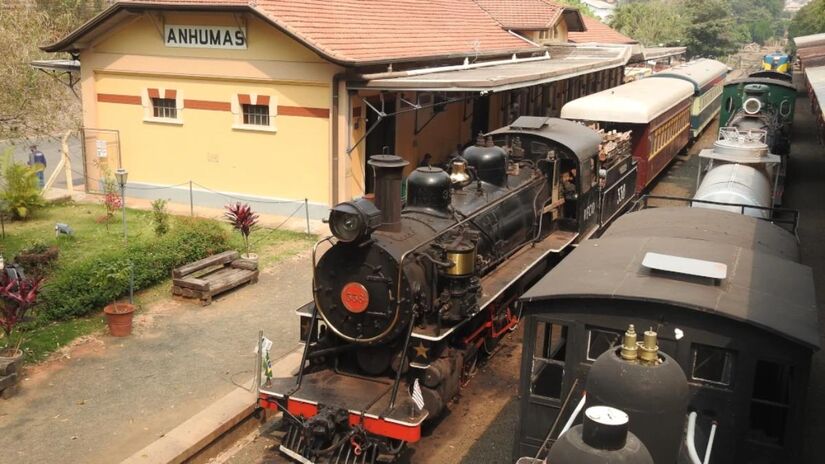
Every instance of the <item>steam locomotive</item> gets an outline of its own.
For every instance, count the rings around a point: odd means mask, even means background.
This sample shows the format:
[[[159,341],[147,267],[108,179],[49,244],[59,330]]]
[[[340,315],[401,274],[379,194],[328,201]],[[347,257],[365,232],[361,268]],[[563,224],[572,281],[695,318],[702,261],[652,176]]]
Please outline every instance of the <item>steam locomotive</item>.
[[[608,140],[613,136],[570,121],[541,117],[521,117],[509,126],[490,133],[450,162],[447,170],[420,166],[406,177],[406,202],[401,199],[402,174],[408,163],[394,155],[375,155],[368,161],[375,173],[375,200],[361,198],[334,206],[328,219],[332,236],[319,241],[313,251],[313,301],[299,309],[304,352],[295,376],[270,379],[259,388],[259,405],[284,413],[285,434],[279,450],[297,462],[367,462],[396,458],[407,443],[419,440],[423,421],[439,415],[484,357],[493,351],[496,343],[519,323],[518,297],[579,241],[599,231],[629,204],[636,180],[636,167],[629,150],[619,150]]]

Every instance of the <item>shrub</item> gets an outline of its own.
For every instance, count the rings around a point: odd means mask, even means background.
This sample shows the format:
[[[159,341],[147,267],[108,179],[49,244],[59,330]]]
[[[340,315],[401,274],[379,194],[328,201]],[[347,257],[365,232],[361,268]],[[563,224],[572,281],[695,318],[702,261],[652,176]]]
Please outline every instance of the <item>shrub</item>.
[[[22,322],[28,321],[28,312],[33,307],[37,300],[39,292],[42,287],[42,280],[30,278],[12,278],[4,271],[0,276],[0,325],[5,335],[7,345],[0,353],[7,352],[12,355],[17,352],[22,338],[15,344],[11,339],[16,327]]]
[[[2,161],[2,168],[3,186],[0,192],[0,198],[3,202],[5,211],[14,219],[24,219],[28,217],[45,204],[43,200],[34,168],[14,161],[7,152]]]
[[[180,221],[171,232],[162,237],[146,243],[133,244],[124,250],[117,250],[59,267],[44,288],[41,298],[40,317],[47,320],[65,319],[89,314],[127,294],[129,289],[130,267],[134,269],[134,289],[142,289],[158,283],[169,277],[173,268],[225,250],[229,248],[228,234],[216,222],[187,218]]]
[[[152,209],[152,220],[155,233],[159,236],[164,236],[169,230],[169,214],[166,208],[167,201],[163,199],[157,199],[151,203]]]
[[[39,239],[31,242],[23,249],[22,249],[14,259],[14,262],[22,266],[26,273],[31,276],[39,278],[45,277],[51,270],[59,254],[59,249],[55,246],[50,246],[44,241]]]

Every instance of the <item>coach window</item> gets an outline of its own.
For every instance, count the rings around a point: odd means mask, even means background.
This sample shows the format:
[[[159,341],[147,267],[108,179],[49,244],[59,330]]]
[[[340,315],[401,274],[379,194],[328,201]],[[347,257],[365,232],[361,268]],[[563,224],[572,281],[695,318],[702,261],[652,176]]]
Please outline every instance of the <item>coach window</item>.
[[[591,361],[595,361],[601,354],[614,347],[619,345],[622,335],[620,331],[610,329],[596,328],[588,328],[587,360]]]
[[[749,438],[756,441],[782,446],[784,441],[787,417],[790,403],[790,392],[793,376],[793,366],[768,361],[758,360],[755,367],[753,385],[753,392],[751,400]]]
[[[735,355],[732,351],[720,348],[698,344],[694,344],[692,348],[692,356],[691,379],[699,381],[704,383],[726,387],[731,386],[733,380]]]
[[[234,120],[233,129],[260,131],[275,132],[276,128],[275,121],[277,113],[277,104],[274,98],[265,95],[243,94],[239,94],[233,99],[232,106],[232,111]]]
[[[537,322],[533,350],[531,385],[531,393],[537,396],[554,399],[560,399],[561,395],[564,371],[568,332],[567,326],[561,324],[545,322]]]
[[[144,91],[141,98],[144,111],[144,121],[171,124],[183,124],[181,116],[183,99],[179,91],[172,89],[167,89],[149,88]]]

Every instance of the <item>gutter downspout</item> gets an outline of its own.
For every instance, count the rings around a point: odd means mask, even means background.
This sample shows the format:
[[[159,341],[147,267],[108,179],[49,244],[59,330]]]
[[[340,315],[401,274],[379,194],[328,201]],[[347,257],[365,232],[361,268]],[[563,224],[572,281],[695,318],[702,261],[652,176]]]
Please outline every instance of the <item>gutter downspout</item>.
[[[340,142],[339,137],[339,111],[340,103],[339,84],[347,72],[337,72],[332,79],[332,89],[331,116],[332,114],[331,128],[332,134],[331,134],[332,166],[331,172],[332,174],[332,186],[331,205],[335,205],[340,202],[339,193],[339,146]]]

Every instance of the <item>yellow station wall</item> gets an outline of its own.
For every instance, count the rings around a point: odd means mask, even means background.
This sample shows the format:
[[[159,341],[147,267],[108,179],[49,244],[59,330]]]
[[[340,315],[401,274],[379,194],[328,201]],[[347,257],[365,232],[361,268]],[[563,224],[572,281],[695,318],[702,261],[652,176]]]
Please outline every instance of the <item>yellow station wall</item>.
[[[119,26],[81,53],[84,125],[89,128],[112,129],[120,132],[122,164],[130,171],[130,182],[170,185],[191,180],[215,190],[276,198],[304,199],[330,205],[332,162],[330,140],[332,75],[341,70],[270,26],[254,18],[246,19],[248,49],[242,50],[171,48],[164,45],[161,36],[162,24],[238,26],[238,19],[231,15],[217,14],[167,14],[162,18],[144,15]],[[98,94],[139,97],[147,88],[174,89],[183,100],[230,103],[237,94],[269,95],[272,104],[297,110],[310,109],[315,116],[278,115],[273,118],[277,131],[269,132],[233,128],[234,115],[230,111],[187,108],[178,111],[182,124],[144,122],[144,109],[142,105],[99,101]],[[318,116],[319,110],[330,112],[327,116]]]

